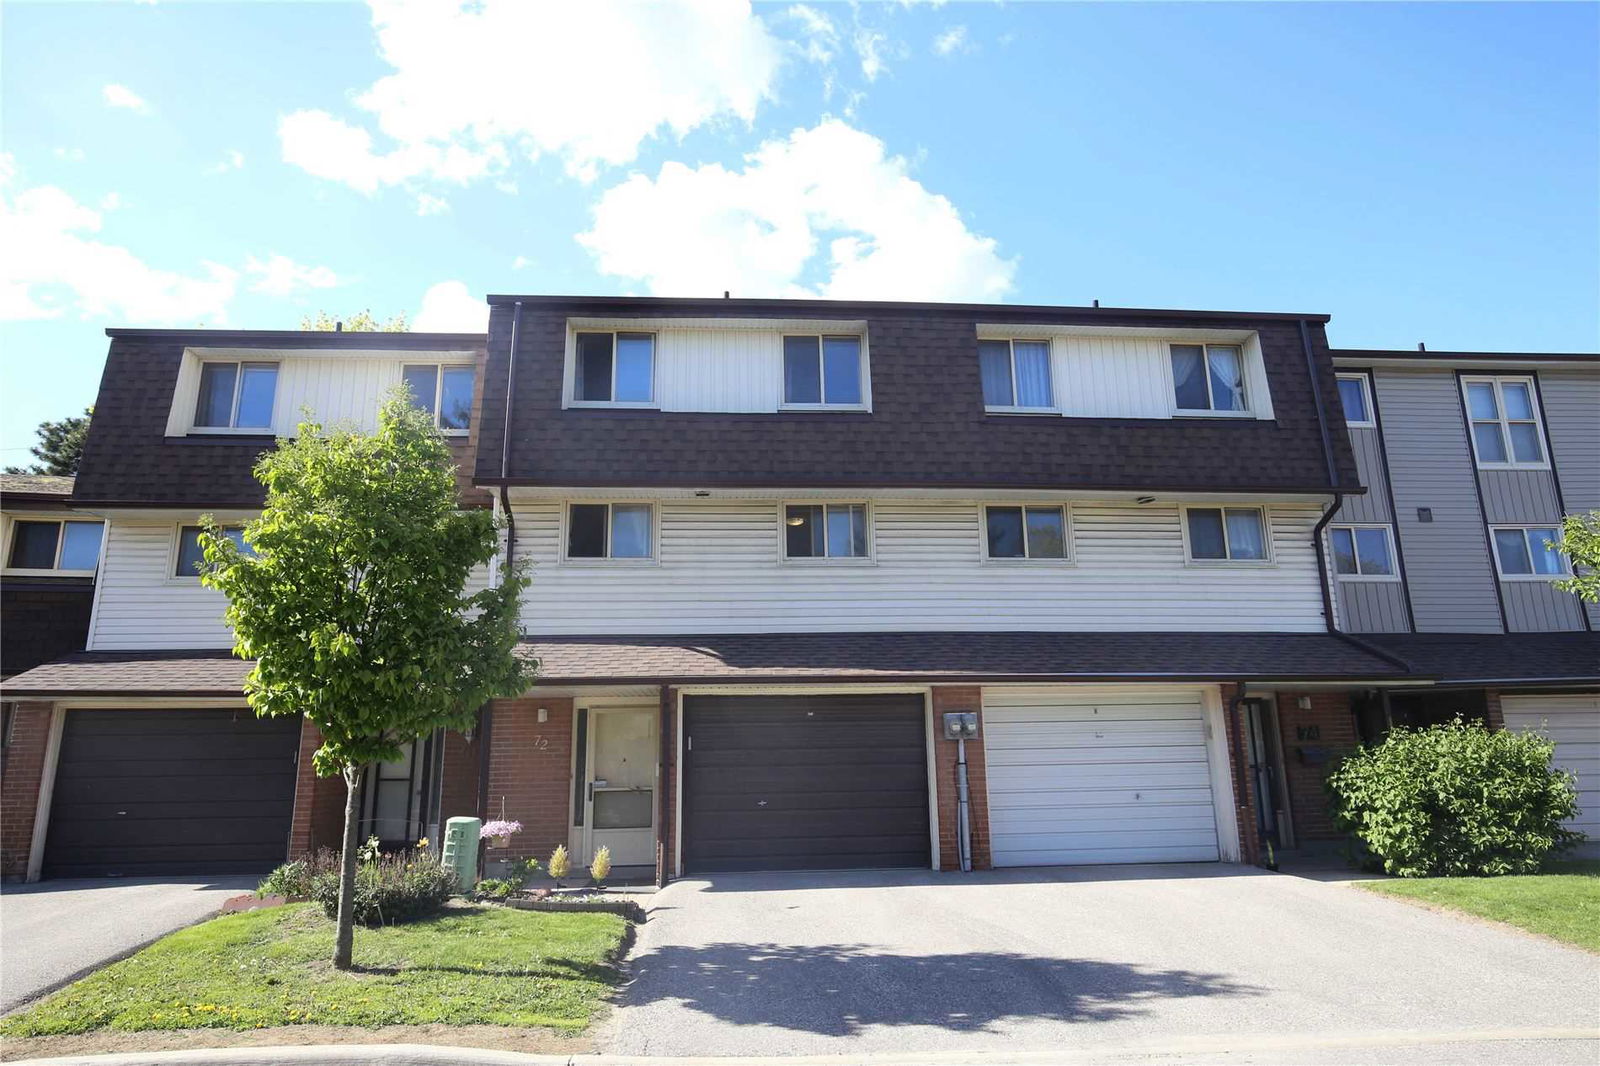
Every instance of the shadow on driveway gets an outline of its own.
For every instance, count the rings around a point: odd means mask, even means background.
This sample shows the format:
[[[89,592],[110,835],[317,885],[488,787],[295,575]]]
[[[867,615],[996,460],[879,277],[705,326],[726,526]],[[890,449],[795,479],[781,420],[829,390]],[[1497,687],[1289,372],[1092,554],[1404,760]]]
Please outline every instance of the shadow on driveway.
[[[955,1031],[986,1032],[1003,1019],[1024,1018],[1072,1022],[1109,1021],[1135,1014],[1152,1001],[1175,998],[1260,995],[1262,990],[1214,973],[1149,969],[1120,963],[993,952],[923,955],[888,954],[856,943],[805,947],[772,944],[714,943],[696,947],[663,946],[635,960],[635,978],[622,997],[630,1009],[665,999],[736,1025],[775,1026],[829,1036],[850,1036],[869,1026],[936,1026]]]

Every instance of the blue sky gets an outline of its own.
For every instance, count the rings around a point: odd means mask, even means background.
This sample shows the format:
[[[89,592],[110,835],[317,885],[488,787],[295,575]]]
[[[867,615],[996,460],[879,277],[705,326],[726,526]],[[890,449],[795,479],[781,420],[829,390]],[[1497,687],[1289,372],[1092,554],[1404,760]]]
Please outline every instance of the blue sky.
[[[37,421],[73,413],[94,399],[109,325],[292,328],[311,310],[407,312],[424,327],[475,328],[485,292],[808,295],[1328,312],[1336,345],[1519,350],[1595,350],[1600,340],[1600,7],[1592,4],[865,4],[677,5],[481,3],[463,9],[380,0],[374,3],[7,4],[0,56],[0,152],[4,153],[0,251],[0,462],[23,462]]]

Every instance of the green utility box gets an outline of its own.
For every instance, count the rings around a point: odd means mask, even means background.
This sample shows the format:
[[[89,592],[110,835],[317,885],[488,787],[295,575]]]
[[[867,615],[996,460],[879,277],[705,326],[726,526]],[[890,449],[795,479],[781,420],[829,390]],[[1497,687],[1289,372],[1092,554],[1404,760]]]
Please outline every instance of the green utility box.
[[[445,828],[442,858],[443,864],[455,872],[459,891],[463,894],[470,894],[475,886],[478,860],[479,834],[481,827],[480,819],[473,817],[453,817],[448,820]]]

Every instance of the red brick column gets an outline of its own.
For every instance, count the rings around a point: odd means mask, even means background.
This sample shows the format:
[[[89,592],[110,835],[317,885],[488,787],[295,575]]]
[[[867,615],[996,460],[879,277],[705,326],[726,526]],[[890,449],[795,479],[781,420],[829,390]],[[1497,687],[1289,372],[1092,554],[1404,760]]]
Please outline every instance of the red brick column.
[[[314,752],[322,745],[322,736],[318,727],[308,719],[303,720],[297,767],[297,777],[288,853],[290,858],[297,858],[326,847],[337,850],[342,846],[344,817],[345,789],[342,777],[318,777],[314,768]]]
[[[1358,746],[1349,692],[1325,691],[1301,693],[1279,691],[1277,695],[1277,709],[1284,760],[1284,770],[1297,840],[1341,840],[1344,835],[1334,828],[1329,812],[1329,801],[1324,782],[1341,758]],[[1309,699],[1309,709],[1303,709],[1298,705],[1301,699]]]
[[[44,782],[46,758],[54,708],[51,702],[22,702],[14,706],[10,740],[0,767],[0,877],[7,881],[24,880],[27,876],[40,791]]]
[[[443,735],[442,744],[439,823],[442,833],[444,824],[452,817],[479,817],[479,785],[481,754],[481,732],[476,731],[470,741],[461,733],[447,730]]]
[[[665,823],[658,827],[657,884],[663,884],[677,874],[675,860],[677,809],[677,711],[678,697],[676,688],[664,688],[662,708],[658,727],[663,731],[657,741],[665,740],[660,786],[666,794]]]
[[[981,689],[976,686],[935,686],[932,691],[935,791],[938,819],[940,866],[941,870],[959,870],[958,817],[956,765],[958,742],[944,739],[942,713],[949,711],[976,711],[979,715],[979,734],[966,743],[969,789],[969,809],[972,864],[974,869],[989,869],[991,865],[990,830],[987,803],[987,788]]]
[[[487,860],[533,857],[544,863],[555,846],[568,843],[572,795],[571,764],[573,708],[572,698],[521,698],[493,701],[490,734],[489,782],[485,820],[504,818],[523,823],[522,833],[512,837],[509,848],[487,850]],[[547,721],[538,722],[539,708],[547,711]]]
[[[1484,693],[1485,703],[1485,719],[1487,727],[1494,730],[1501,730],[1505,728],[1500,689],[1485,689]]]
[[[1249,770],[1248,748],[1245,734],[1244,707],[1234,707],[1234,701],[1238,695],[1238,685],[1222,684],[1220,690],[1229,763],[1228,772],[1234,793],[1235,816],[1240,845],[1240,862],[1252,865],[1259,864],[1262,860],[1257,821],[1258,809],[1255,785]]]

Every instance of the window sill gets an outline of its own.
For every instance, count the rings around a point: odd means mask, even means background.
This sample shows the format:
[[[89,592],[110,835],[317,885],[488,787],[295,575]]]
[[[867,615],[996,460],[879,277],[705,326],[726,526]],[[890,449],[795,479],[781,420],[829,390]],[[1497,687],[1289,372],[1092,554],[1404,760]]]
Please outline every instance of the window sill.
[[[467,438],[470,434],[470,428],[456,429],[441,428],[440,432],[445,436],[451,438]]]
[[[1401,580],[1397,574],[1385,575],[1335,574],[1336,579],[1341,582],[1390,584],[1397,583]]]
[[[1547,471],[1551,469],[1549,462],[1527,463],[1505,463],[1483,462],[1479,461],[1477,465],[1478,470],[1505,471],[1523,470],[1528,471]]]
[[[607,558],[563,558],[559,565],[563,567],[582,568],[617,568],[626,569],[658,566],[660,562],[654,558],[623,558],[619,559]]]
[[[185,435],[191,437],[252,437],[273,438],[277,437],[271,426],[266,427],[192,427],[188,429]]]
[[[1187,559],[1185,563],[1186,568],[1203,570],[1210,569],[1263,569],[1276,567],[1276,563],[1272,560],[1203,560]]]
[[[821,403],[817,404],[801,403],[780,403],[777,409],[781,412],[815,412],[822,413],[833,412],[856,413],[870,413],[870,407],[865,404],[831,404]]]
[[[1376,429],[1376,423],[1372,421],[1346,421],[1347,428],[1354,429]]]
[[[1235,419],[1254,420],[1258,417],[1251,411],[1221,411],[1177,409],[1172,412],[1172,418],[1221,419]]]
[[[652,401],[646,402],[624,402],[602,401],[568,400],[565,405],[567,409],[605,409],[628,410],[660,410],[660,405]]]
[[[996,415],[1014,415],[1061,416],[1062,412],[1059,407],[1020,407],[986,406],[985,413]]]
[[[876,560],[873,556],[857,557],[852,556],[842,557],[786,557],[780,560],[781,565],[800,568],[833,567],[831,566],[851,567],[876,566]]]
[[[53,577],[76,578],[93,578],[96,574],[96,570],[17,568],[13,567],[0,570],[0,576],[13,577]]]
[[[1507,582],[1534,582],[1547,583],[1558,580],[1570,579],[1572,575],[1568,573],[1547,574],[1506,574],[1502,573],[1498,575],[1499,580]]]
[[[1003,557],[999,558],[984,556],[981,561],[983,566],[1030,568],[1037,567],[1054,568],[1073,567],[1077,564],[1073,558],[1011,558]]]

